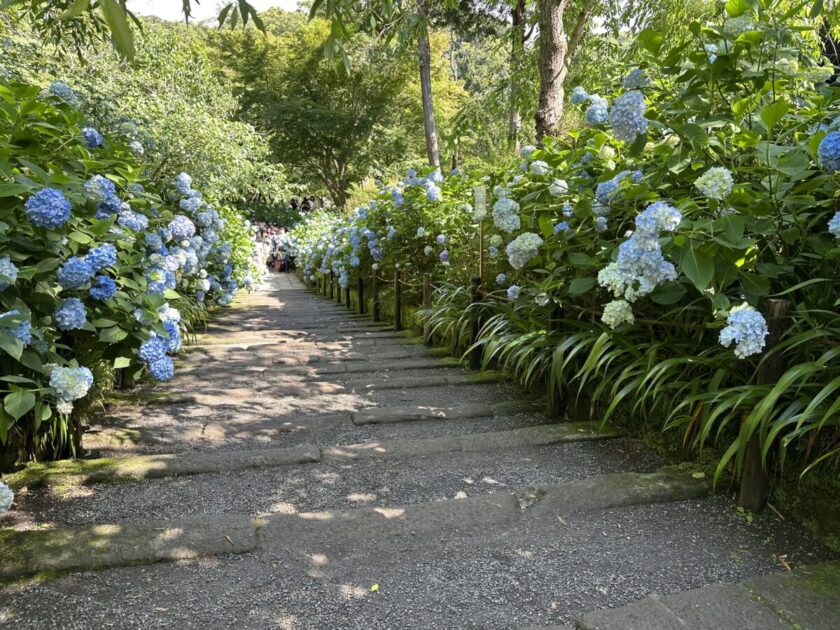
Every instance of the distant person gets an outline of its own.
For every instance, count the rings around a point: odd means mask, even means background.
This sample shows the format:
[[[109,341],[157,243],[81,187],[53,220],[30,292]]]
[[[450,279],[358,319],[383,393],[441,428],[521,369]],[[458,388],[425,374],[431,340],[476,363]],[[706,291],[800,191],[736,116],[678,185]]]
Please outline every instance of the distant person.
[[[301,212],[309,212],[312,210],[312,206],[308,198],[304,197],[304,199],[300,207]]]
[[[290,202],[290,206],[292,210],[297,211],[299,210],[299,205],[297,199],[293,197]]]

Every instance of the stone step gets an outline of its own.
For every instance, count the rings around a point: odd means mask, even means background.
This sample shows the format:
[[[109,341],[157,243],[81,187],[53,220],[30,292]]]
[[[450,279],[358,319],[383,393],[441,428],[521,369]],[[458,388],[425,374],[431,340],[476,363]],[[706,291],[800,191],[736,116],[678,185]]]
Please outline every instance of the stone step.
[[[101,459],[84,459],[30,464],[20,471],[7,475],[4,479],[15,489],[49,486],[87,485],[97,483],[229,472],[325,461],[340,462],[362,459],[401,459],[453,452],[492,451],[565,443],[614,439],[619,435],[609,430],[598,430],[588,423],[570,423],[531,427],[506,431],[486,432],[446,438],[391,440],[342,445],[320,448],[310,445],[287,448],[194,451],[180,454],[168,454]]]
[[[801,628],[812,630],[835,630],[840,624],[840,560],[799,567],[792,572],[754,577],[739,583],[712,584],[704,587],[666,596],[652,595],[638,602],[619,608],[591,612],[582,617],[577,626],[578,630],[705,630],[711,628],[737,628],[741,630],[761,630]]]
[[[426,420],[456,420],[473,418],[490,417],[506,414],[525,413],[533,413],[541,408],[540,404],[529,401],[511,401],[506,403],[492,404],[473,403],[449,407],[442,407],[417,405],[396,407],[375,407],[353,412],[351,416],[353,423],[357,425],[408,422]]]
[[[380,547],[388,541],[427,535],[432,538],[493,527],[509,527],[531,517],[538,518],[549,513],[554,519],[621,506],[664,502],[705,496],[710,492],[706,480],[694,479],[687,470],[673,467],[649,474],[620,473],[557,485],[495,493],[465,498],[389,507],[271,515],[263,519],[233,514],[207,515],[201,518],[121,522],[30,531],[4,531],[0,536],[3,548],[15,550],[0,556],[0,578],[13,578],[50,571],[91,569],[178,560],[275,548],[305,552],[324,551],[324,546],[349,545],[360,548],[375,541]],[[415,543],[425,547],[431,541],[418,538]],[[559,496],[566,498],[561,502],[544,499]]]

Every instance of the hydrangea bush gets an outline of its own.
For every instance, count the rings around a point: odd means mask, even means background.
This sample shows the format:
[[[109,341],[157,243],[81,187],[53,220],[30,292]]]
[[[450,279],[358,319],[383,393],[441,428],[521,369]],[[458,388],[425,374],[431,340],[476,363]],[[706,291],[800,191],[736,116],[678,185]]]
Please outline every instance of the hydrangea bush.
[[[793,11],[785,2],[727,3],[710,24],[692,24],[693,41],[670,50],[666,39],[646,30],[639,38],[640,57],[606,83],[573,87],[569,105],[580,109],[586,124],[562,139],[545,139],[541,147],[527,147],[509,167],[448,175],[410,171],[400,180],[384,184],[373,202],[344,216],[321,212],[294,231],[298,262],[308,282],[332,271],[344,286],[375,271],[387,278],[397,267],[416,282],[424,271],[447,283],[438,293],[440,310],[462,319],[451,307],[454,299],[467,306],[464,288],[479,271],[479,221],[484,228],[484,360],[500,362],[528,384],[549,382],[550,387],[575,397],[583,390],[606,419],[627,403],[680,429],[698,445],[715,435],[725,442],[723,464],[741,460],[747,439],[757,431],[768,444],[793,444],[810,430],[838,427],[830,402],[836,398],[840,368],[828,368],[826,339],[840,336],[835,304],[840,213],[835,211],[840,163],[840,88],[825,82],[829,74],[820,57],[821,39],[805,8]],[[792,370],[804,364],[819,366],[800,373],[797,385],[759,405],[770,393],[769,386],[755,384],[756,367],[765,355],[769,326],[763,314],[770,298],[788,298],[794,306],[780,351]],[[733,430],[752,409],[759,409],[741,431]],[[473,188],[483,188],[486,200],[477,204]],[[445,234],[445,247],[434,239]]]
[[[215,208],[186,174],[173,181],[149,180],[147,164],[125,141],[89,124],[78,109],[86,98],[60,83],[45,88],[0,79],[0,146],[7,145],[0,153],[0,335],[0,469],[21,456],[47,456],[64,452],[78,437],[78,413],[90,407],[90,400],[109,387],[115,370],[121,369],[136,377],[146,374],[160,381],[173,376],[172,356],[180,349],[182,335],[203,317],[208,307],[230,303],[238,288],[251,282],[251,234],[241,218],[227,208]],[[150,361],[142,350],[154,341],[160,350]]]

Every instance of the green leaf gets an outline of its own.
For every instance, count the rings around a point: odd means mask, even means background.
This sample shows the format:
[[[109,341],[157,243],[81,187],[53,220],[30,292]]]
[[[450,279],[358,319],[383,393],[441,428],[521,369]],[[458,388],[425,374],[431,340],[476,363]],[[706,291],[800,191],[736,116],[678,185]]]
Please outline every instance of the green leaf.
[[[73,231],[68,236],[69,239],[81,244],[87,244],[91,243],[93,239],[88,235],[78,231]]]
[[[24,347],[22,341],[21,341],[9,333],[0,332],[0,349],[3,350],[16,360],[20,360]]]
[[[0,198],[4,197],[8,197],[21,195],[29,191],[30,187],[22,184],[10,183],[0,184]]]
[[[5,396],[4,401],[4,410],[13,418],[17,420],[34,408],[36,401],[36,397],[32,392],[25,390],[18,390],[12,392]]]
[[[134,41],[133,32],[129,26],[125,7],[121,5],[117,0],[100,0],[100,5],[105,21],[110,29],[113,43],[119,52],[128,59],[133,59],[135,55]]]
[[[108,343],[115,343],[121,341],[127,337],[128,332],[116,326],[105,328],[100,330],[99,337],[100,341]]]
[[[89,8],[89,0],[77,0],[73,4],[62,12],[60,16],[61,21],[77,17]]]
[[[714,275],[714,264],[711,258],[699,249],[694,241],[689,241],[685,246],[680,264],[682,271],[697,288],[702,291],[708,287]]]
[[[752,11],[756,0],[727,0],[725,7],[727,14],[731,17],[738,17],[749,11]]]
[[[651,29],[647,28],[641,31],[637,37],[637,42],[644,48],[652,53],[657,54],[660,50],[664,42],[664,36]]]
[[[760,113],[760,117],[769,130],[776,126],[787,113],[789,111],[790,107],[788,103],[780,100],[773,103],[768,104],[761,108]]]
[[[131,359],[128,357],[118,357],[114,359],[113,366],[114,369],[120,369],[129,367],[131,363]]]
[[[546,215],[541,215],[538,220],[538,223],[541,231],[544,238],[550,238],[553,234],[553,225],[552,221],[550,217]]]
[[[654,302],[661,305],[671,305],[680,301],[687,293],[685,286],[681,283],[677,282],[669,282],[658,286],[650,293],[650,299]]]
[[[576,278],[572,280],[569,286],[568,293],[571,295],[577,295],[586,293],[596,286],[597,282],[596,278],[588,277],[581,278]]]
[[[740,278],[741,285],[745,293],[749,295],[758,297],[765,296],[769,294],[770,283],[768,279],[758,274],[747,272],[742,272]]]

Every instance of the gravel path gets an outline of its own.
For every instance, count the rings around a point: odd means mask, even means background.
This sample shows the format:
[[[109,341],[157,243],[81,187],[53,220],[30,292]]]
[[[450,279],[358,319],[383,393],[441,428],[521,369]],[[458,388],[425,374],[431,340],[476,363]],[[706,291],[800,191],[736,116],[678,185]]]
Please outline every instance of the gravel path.
[[[751,523],[738,516],[727,497],[598,510],[565,518],[525,508],[516,523],[477,519],[470,530],[450,529],[384,536],[349,529],[334,539],[291,537],[243,554],[62,575],[44,582],[24,582],[0,588],[0,626],[32,629],[133,628],[498,628],[567,623],[596,608],[621,606],[655,593],[663,594],[780,570],[779,554],[794,565],[826,556],[798,527],[768,515]],[[305,444],[323,447],[394,440],[443,438],[543,425],[547,419],[540,413],[500,413],[471,418],[354,425],[351,414],[368,408],[485,406],[533,397],[508,383],[421,384],[445,377],[466,378],[468,373],[456,367],[409,367],[433,359],[424,347],[352,317],[350,311],[304,290],[294,277],[272,275],[263,287],[221,312],[180,361],[173,383],[132,392],[93,421],[86,445],[102,456],[292,447]],[[419,505],[615,473],[653,471],[664,462],[636,439],[614,439],[470,452],[452,452],[395,459],[357,459],[88,486],[62,485],[20,493],[16,509],[0,519],[0,526],[31,529],[229,514],[264,516],[366,507],[381,509],[387,519],[394,506]],[[413,385],[390,390],[374,387],[395,380]]]

